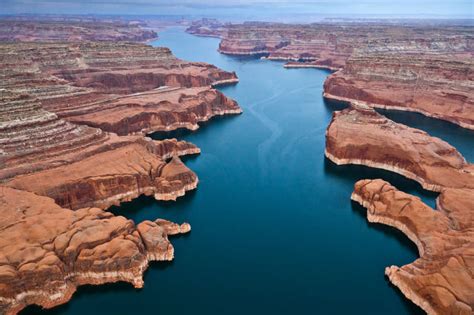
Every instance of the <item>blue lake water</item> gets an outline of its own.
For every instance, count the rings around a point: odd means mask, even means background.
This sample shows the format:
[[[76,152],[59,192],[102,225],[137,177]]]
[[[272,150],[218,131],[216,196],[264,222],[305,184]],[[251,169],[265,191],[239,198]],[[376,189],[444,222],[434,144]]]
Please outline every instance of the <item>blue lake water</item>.
[[[325,131],[334,110],[340,109],[341,105],[323,101],[322,88],[327,71],[312,69],[284,69],[282,63],[221,55],[216,51],[219,39],[192,36],[177,27],[160,32],[160,39],[151,45],[170,47],[175,55],[183,59],[208,62],[230,71],[236,71],[241,81],[236,85],[219,88],[222,92],[238,101],[245,112],[241,115],[214,119],[204,124],[197,132],[177,131],[167,135],[193,142],[203,150],[201,155],[185,159],[187,165],[199,175],[199,188],[175,202],[158,202],[145,196],[112,210],[137,222],[147,219],[163,218],[178,222],[189,221],[193,227],[190,234],[172,239],[175,249],[175,261],[168,263],[153,263],[145,275],[145,287],[137,291],[127,284],[81,287],[69,303],[42,313],[47,314],[380,314],[420,314],[420,309],[407,300],[384,278],[384,267],[392,265],[402,265],[417,259],[417,249],[403,234],[392,228],[367,223],[364,209],[349,200],[354,183],[362,178],[384,178],[402,190],[419,196],[433,207],[436,194],[422,190],[419,185],[393,173],[357,166],[337,166],[324,158]],[[448,123],[442,124],[415,114],[393,114],[393,119],[424,129],[461,147],[461,151],[469,160],[473,160],[472,144],[473,134]],[[39,313],[39,308],[31,307],[25,313]],[[154,134],[157,139],[164,135]]]

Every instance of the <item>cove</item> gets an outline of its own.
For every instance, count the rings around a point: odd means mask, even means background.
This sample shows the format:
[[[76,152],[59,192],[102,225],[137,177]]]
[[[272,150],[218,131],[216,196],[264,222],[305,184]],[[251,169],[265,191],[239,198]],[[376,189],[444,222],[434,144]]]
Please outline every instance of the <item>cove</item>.
[[[337,166],[324,158],[325,131],[334,110],[340,109],[340,104],[323,101],[322,88],[328,71],[313,69],[285,69],[280,62],[226,56],[217,53],[218,39],[191,36],[180,28],[169,28],[159,33],[160,38],[151,45],[169,47],[178,58],[208,62],[229,71],[236,71],[240,81],[237,85],[219,88],[222,92],[238,101],[244,111],[243,115],[213,119],[194,132],[182,130],[165,134],[153,134],[153,138],[174,137],[194,143],[202,149],[201,155],[185,159],[186,164],[200,177],[199,188],[175,202],[158,202],[150,198],[142,197],[110,210],[139,222],[146,219],[162,218],[181,223],[186,220],[193,227],[190,234],[172,239],[175,250],[175,261],[168,263],[152,263],[145,275],[145,287],[137,291],[127,284],[81,287],[69,303],[46,312],[30,306],[23,314],[300,314],[421,314],[421,310],[401,295],[384,277],[384,268],[391,265],[404,265],[418,258],[416,247],[401,232],[385,226],[369,224],[366,219],[365,210],[350,201],[354,183],[362,178],[383,178],[401,190],[419,196],[432,207],[437,194],[425,191],[416,183],[393,173],[360,166]],[[425,124],[443,138],[453,134],[455,126],[432,123],[426,119]],[[466,136],[463,153],[467,158],[470,138]],[[413,119],[418,114],[404,113],[403,119]]]

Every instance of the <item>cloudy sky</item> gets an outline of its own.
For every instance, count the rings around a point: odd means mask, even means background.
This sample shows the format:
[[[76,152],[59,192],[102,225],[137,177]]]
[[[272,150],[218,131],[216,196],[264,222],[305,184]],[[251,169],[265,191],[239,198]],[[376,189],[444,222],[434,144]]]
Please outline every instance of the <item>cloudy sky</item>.
[[[130,14],[144,15],[188,15],[241,17],[302,16],[343,17],[354,16],[395,17],[431,17],[454,18],[467,18],[474,19],[473,0],[360,0],[303,0],[299,1],[283,0],[260,0],[256,1],[244,0],[144,0],[0,0],[0,14],[36,13],[45,14]]]

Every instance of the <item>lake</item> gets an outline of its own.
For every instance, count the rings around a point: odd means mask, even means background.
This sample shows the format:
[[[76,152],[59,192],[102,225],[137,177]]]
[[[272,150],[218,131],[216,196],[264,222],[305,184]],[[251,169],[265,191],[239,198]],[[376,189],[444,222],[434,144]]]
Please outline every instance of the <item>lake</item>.
[[[145,287],[137,291],[127,284],[81,287],[68,304],[40,313],[49,314],[376,314],[423,314],[420,309],[402,296],[384,277],[384,267],[410,263],[418,257],[416,247],[402,234],[393,228],[367,223],[365,209],[350,201],[354,183],[363,178],[383,178],[405,192],[420,196],[429,205],[434,206],[437,194],[425,191],[416,183],[393,173],[360,166],[337,166],[324,157],[325,131],[334,110],[342,109],[343,105],[324,101],[322,97],[323,83],[329,71],[314,69],[284,69],[281,62],[225,56],[217,52],[219,39],[193,36],[185,33],[182,28],[169,28],[159,33],[160,38],[151,45],[169,47],[177,57],[188,60],[209,62],[228,71],[236,71],[241,81],[236,85],[219,88],[222,92],[238,101],[244,114],[213,119],[194,132],[180,130],[166,134],[154,134],[153,138],[174,137],[195,143],[202,151],[201,155],[183,159],[200,178],[199,188],[175,202],[158,202],[145,196],[110,210],[139,222],[146,219],[164,218],[180,223],[186,221],[192,225],[191,234],[172,238],[176,259],[168,263],[152,263],[145,275]],[[390,118],[423,129],[456,145],[469,161],[474,158],[472,146],[473,132],[416,114],[390,112]],[[38,308],[30,307],[24,313],[39,313]]]

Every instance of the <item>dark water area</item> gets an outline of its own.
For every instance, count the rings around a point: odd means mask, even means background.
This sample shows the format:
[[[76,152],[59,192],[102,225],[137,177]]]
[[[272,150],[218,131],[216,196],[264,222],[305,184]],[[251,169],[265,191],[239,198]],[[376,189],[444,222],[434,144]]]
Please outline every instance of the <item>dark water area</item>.
[[[431,135],[440,138],[453,146],[465,157],[468,162],[473,163],[474,161],[474,130],[469,130],[456,125],[449,122],[427,117],[417,113],[412,113],[400,111],[376,110],[380,113],[394,121],[404,124],[408,126],[426,131]]]
[[[416,247],[400,232],[389,227],[367,223],[365,209],[350,201],[354,183],[363,178],[384,178],[403,191],[419,196],[429,205],[434,206],[436,194],[422,190],[419,184],[392,173],[361,166],[337,166],[324,157],[325,131],[334,110],[340,109],[341,105],[323,101],[322,88],[328,71],[313,69],[285,69],[280,62],[225,56],[217,52],[219,39],[193,36],[176,27],[160,32],[160,39],[151,45],[170,47],[175,55],[183,59],[208,62],[230,71],[236,71],[241,81],[236,85],[219,88],[222,92],[238,101],[244,112],[240,115],[214,119],[204,124],[196,131],[179,130],[166,135],[195,143],[202,151],[201,155],[185,158],[186,165],[196,172],[200,179],[199,188],[174,202],[158,202],[145,196],[110,210],[138,222],[147,219],[163,218],[177,222],[189,222],[193,228],[191,234],[172,238],[176,259],[169,263],[153,262],[145,275],[145,287],[137,291],[127,284],[81,287],[69,303],[43,314],[338,314],[422,314],[421,310],[402,296],[384,277],[385,266],[408,264],[418,257]],[[456,127],[418,120],[419,115],[393,118],[411,120],[448,141],[458,137]],[[457,144],[468,158],[470,137],[461,138]],[[39,314],[38,308],[32,307],[24,314]],[[164,134],[154,134],[156,140]]]

